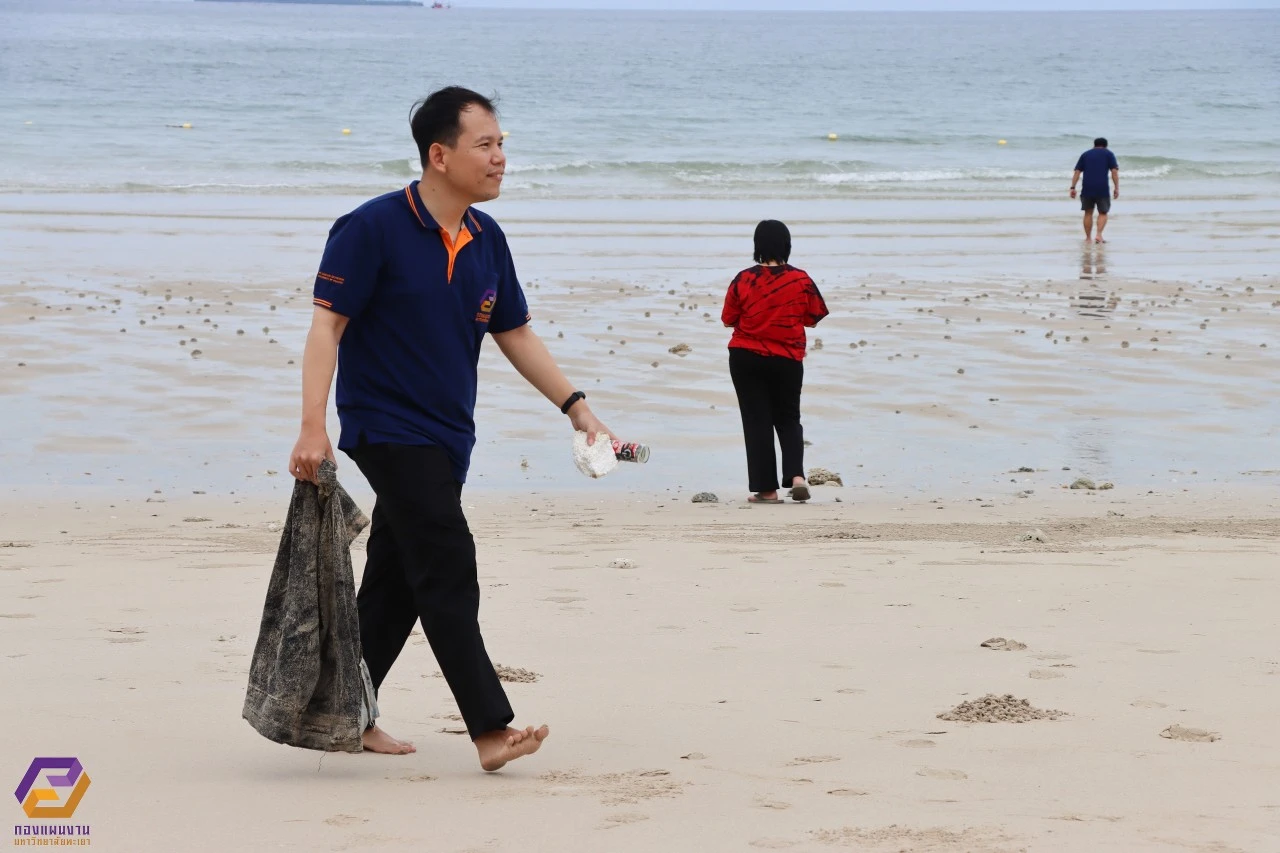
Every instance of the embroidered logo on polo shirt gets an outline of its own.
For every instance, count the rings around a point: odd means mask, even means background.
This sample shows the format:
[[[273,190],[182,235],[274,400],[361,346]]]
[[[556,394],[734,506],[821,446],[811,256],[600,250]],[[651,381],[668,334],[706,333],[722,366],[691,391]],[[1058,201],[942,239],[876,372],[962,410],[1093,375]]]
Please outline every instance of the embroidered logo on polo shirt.
[[[475,322],[487,323],[490,321],[491,315],[496,299],[496,290],[490,289],[485,291],[479,310],[475,317]]]

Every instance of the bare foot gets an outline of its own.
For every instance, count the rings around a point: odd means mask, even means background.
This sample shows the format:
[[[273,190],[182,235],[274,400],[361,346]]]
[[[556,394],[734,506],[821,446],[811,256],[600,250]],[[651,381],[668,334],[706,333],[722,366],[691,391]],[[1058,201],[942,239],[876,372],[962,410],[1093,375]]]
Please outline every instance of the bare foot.
[[[544,725],[535,730],[531,725],[523,730],[509,727],[503,731],[493,731],[483,734],[473,741],[478,751],[481,765],[484,770],[492,772],[500,769],[510,761],[536,752],[549,734],[549,728]]]
[[[416,752],[416,748],[411,742],[398,740],[376,726],[364,731],[362,738],[364,750],[376,753],[398,755],[408,754]]]
[[[1095,243],[1100,244],[1106,243],[1106,241],[1103,237],[1099,236],[1095,239]]]

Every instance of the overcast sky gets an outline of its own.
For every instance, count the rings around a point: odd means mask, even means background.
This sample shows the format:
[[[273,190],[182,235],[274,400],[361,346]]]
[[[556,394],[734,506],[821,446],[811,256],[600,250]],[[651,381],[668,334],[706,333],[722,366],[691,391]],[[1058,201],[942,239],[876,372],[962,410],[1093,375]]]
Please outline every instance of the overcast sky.
[[[545,9],[579,8],[602,9],[687,9],[750,10],[773,9],[800,10],[950,10],[1021,10],[1036,11],[1069,10],[1180,9],[1280,9],[1280,0],[951,0],[814,0],[456,0],[457,6]]]

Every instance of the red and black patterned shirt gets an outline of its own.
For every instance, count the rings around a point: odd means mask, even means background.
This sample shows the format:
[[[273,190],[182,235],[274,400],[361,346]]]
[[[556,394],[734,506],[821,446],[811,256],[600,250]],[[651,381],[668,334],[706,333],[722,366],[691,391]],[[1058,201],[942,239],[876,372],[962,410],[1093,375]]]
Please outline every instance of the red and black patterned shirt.
[[[738,273],[729,287],[722,312],[722,323],[735,329],[728,347],[745,349],[763,355],[803,360],[806,349],[805,327],[813,327],[830,313],[815,283],[803,270],[787,265],[773,267],[757,265]]]

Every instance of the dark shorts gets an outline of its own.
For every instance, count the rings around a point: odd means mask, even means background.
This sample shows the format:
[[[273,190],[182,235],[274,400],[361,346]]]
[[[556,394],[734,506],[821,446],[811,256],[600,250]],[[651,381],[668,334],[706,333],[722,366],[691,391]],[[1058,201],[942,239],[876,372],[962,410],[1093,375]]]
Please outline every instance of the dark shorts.
[[[1083,211],[1092,212],[1096,208],[1100,214],[1105,215],[1109,213],[1111,202],[1111,196],[1082,196],[1080,198]]]

